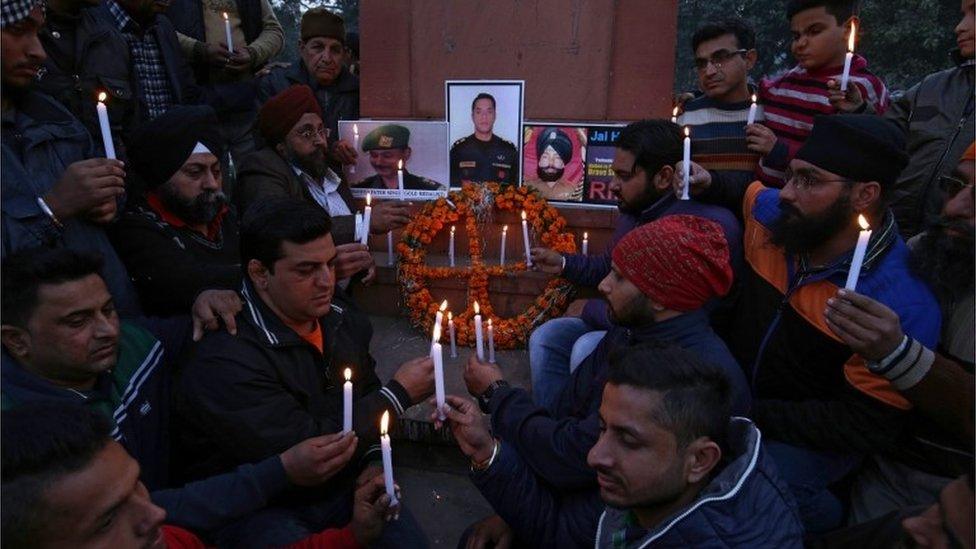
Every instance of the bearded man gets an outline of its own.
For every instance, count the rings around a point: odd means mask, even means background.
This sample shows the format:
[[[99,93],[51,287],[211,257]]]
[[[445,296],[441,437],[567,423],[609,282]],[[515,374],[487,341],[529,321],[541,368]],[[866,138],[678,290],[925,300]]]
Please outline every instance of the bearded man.
[[[538,133],[534,143],[537,156],[537,166],[534,178],[530,173],[526,179],[526,184],[539,190],[544,197],[551,200],[579,201],[582,197],[582,177],[575,181],[567,180],[564,176],[567,168],[574,156],[574,150],[572,141],[567,133],[563,129],[555,127],[547,127]]]
[[[223,181],[219,159],[224,151],[216,113],[210,106],[177,106],[154,120],[136,128],[128,140],[130,177],[134,187],[144,189],[142,195],[134,198],[109,234],[134,283],[145,312],[151,315],[166,316],[188,311],[198,293],[206,288],[237,289],[241,280],[237,218],[222,190]]]

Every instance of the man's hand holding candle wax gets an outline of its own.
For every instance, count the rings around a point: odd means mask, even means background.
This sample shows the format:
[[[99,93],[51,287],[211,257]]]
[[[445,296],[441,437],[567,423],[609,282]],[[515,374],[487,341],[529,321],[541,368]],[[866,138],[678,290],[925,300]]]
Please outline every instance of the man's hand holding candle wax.
[[[117,211],[117,200],[125,191],[124,179],[125,177],[124,164],[119,160],[103,158],[93,158],[71,163],[61,177],[43,198],[54,214],[62,222],[79,216],[95,223],[106,223],[114,219]]]
[[[419,403],[434,392],[434,363],[429,353],[421,357],[412,359],[401,365],[393,377],[407,392],[411,399],[412,403]]]
[[[859,86],[850,84],[845,92],[840,89],[840,83],[835,80],[829,80],[827,84],[828,95],[828,99],[831,105],[840,112],[845,113],[860,113],[865,106],[865,102],[860,90]]]
[[[358,445],[358,439],[354,432],[329,434],[309,438],[291,447],[280,455],[281,462],[289,481],[293,484],[299,486],[315,486],[326,482],[347,465],[355,452]]]
[[[532,269],[551,274],[561,274],[563,267],[563,257],[560,253],[548,248],[539,247],[535,247],[530,250],[532,261]]]
[[[711,186],[711,175],[708,171],[700,165],[692,161],[689,179],[689,195],[693,197],[703,192]],[[684,162],[679,162],[675,164],[674,173],[672,177],[672,186],[675,196],[680,196],[684,187],[683,178]]]
[[[483,394],[493,382],[504,378],[499,366],[486,361],[478,360],[477,355],[471,355],[466,365],[464,372],[464,381],[469,391],[474,397]]]
[[[477,404],[470,399],[449,395],[446,398],[447,405],[445,409],[448,424],[462,452],[475,464],[483,464],[490,460],[494,451],[495,442],[489,430],[486,417],[480,410]],[[432,412],[431,417],[438,429],[442,423],[436,418],[437,414],[436,409]],[[432,408],[436,406],[432,401]]]
[[[372,210],[369,230],[373,234],[381,234],[404,227],[411,221],[410,212],[411,202],[388,200],[382,201],[375,201],[372,206]]]

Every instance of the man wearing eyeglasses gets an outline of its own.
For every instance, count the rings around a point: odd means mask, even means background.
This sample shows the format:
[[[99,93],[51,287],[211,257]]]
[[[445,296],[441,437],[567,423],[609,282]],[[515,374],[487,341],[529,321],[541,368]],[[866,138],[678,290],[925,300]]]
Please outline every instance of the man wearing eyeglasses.
[[[748,76],[756,61],[755,38],[753,30],[739,18],[705,24],[697,30],[692,38],[695,72],[703,95],[684,103],[683,112],[676,120],[679,125],[689,127],[692,135],[692,156],[695,162],[709,170],[718,170],[744,183],[752,182],[761,154],[749,149],[746,138],[746,125],[754,91],[749,85]],[[757,110],[755,122],[762,122],[764,118],[760,106]]]
[[[941,322],[935,295],[910,268],[908,248],[900,236],[886,203],[897,177],[907,163],[904,140],[898,130],[878,116],[841,114],[815,117],[810,136],[790,163],[785,186],[778,190],[755,182],[747,186],[730,184],[693,165],[692,192],[696,199],[722,204],[744,216],[746,269],[728,343],[739,362],[750,371],[754,391],[753,418],[769,443],[767,447],[797,500],[806,531],[815,534],[838,527],[844,518],[844,506],[830,488],[854,470],[866,455],[879,454],[917,470],[950,477],[946,467],[953,459],[920,441],[913,430],[919,417],[908,400],[887,380],[869,371],[865,356],[839,338],[825,321],[825,310],[846,284],[860,230],[857,217],[863,216],[872,229],[856,285],[857,291],[887,305],[899,315],[902,329],[925,346],[936,345]]]

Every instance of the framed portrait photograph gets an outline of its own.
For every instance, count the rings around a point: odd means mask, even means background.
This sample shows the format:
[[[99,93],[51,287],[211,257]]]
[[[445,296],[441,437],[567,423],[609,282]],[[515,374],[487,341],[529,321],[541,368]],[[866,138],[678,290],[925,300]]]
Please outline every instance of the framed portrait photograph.
[[[458,187],[464,182],[482,183],[492,181],[504,184],[518,184],[521,180],[521,130],[524,106],[524,80],[449,80],[445,82],[446,114],[449,127],[448,153],[451,187]]]
[[[537,123],[533,122],[523,125],[523,137],[522,160],[523,171],[522,184],[536,189],[548,200],[572,202],[582,202],[584,194],[584,183],[586,168],[587,127],[556,123]]]
[[[359,155],[356,164],[344,167],[346,179],[354,196],[362,197],[369,193],[375,197],[383,199],[432,200],[445,195],[448,189],[448,163],[444,152],[448,144],[447,123],[443,121],[385,120],[339,121],[339,138],[353,145]]]

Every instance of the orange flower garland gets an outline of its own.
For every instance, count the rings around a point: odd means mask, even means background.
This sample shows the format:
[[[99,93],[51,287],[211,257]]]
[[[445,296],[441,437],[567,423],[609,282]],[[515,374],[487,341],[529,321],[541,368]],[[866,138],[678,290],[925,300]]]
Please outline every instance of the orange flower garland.
[[[484,323],[491,317],[494,328],[495,345],[499,350],[523,347],[533,328],[564,311],[576,286],[563,278],[556,277],[549,281],[543,293],[536,298],[523,313],[511,318],[502,318],[494,314],[488,294],[488,282],[490,276],[512,276],[527,269],[524,260],[503,266],[488,266],[482,260],[479,220],[489,215],[493,209],[504,211],[525,211],[527,219],[545,247],[564,253],[576,253],[575,235],[564,231],[567,222],[535,189],[494,183],[479,185],[465,184],[460,191],[451,191],[447,197],[428,202],[405,229],[397,248],[400,258],[400,278],[405,302],[414,325],[430,332],[439,304],[434,301],[426,285],[427,279],[450,278],[467,278],[469,282],[466,310],[454,313],[457,345],[474,346],[473,302],[478,301]],[[469,242],[470,267],[428,267],[424,262],[427,246],[438,232],[447,226],[455,223],[464,216]]]

